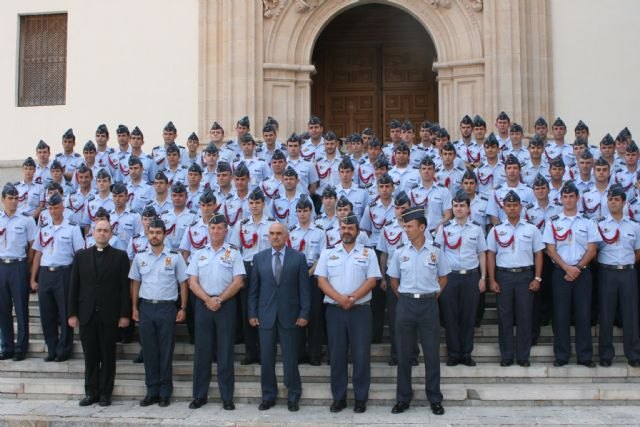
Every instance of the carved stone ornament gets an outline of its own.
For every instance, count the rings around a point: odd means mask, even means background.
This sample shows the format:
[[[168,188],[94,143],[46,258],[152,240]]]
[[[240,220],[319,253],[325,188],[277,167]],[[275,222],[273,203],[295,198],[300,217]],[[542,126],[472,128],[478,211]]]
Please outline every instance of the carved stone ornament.
[[[297,9],[299,13],[309,12],[320,6],[326,0],[296,0],[297,5]]]
[[[483,9],[483,0],[468,0],[471,4],[472,9],[477,12],[481,12]]]
[[[451,8],[452,4],[452,0],[428,0],[431,5],[437,8],[440,7],[447,9]]]
[[[263,0],[263,4],[264,12],[263,14],[265,18],[277,18],[280,14],[286,4],[286,0]]]

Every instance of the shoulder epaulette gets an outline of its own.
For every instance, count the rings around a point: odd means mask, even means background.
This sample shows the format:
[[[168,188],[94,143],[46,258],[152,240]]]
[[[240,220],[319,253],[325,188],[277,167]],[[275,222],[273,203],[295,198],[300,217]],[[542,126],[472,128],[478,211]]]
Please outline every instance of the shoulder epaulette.
[[[444,188],[446,188],[443,184],[439,183],[435,184],[439,187]]]
[[[495,190],[499,190],[501,188],[502,184],[500,184],[493,189]]]
[[[297,225],[292,225],[294,226],[289,227],[289,231],[292,231],[296,229]]]
[[[557,206],[562,206],[562,203],[560,201],[556,200],[555,199],[554,204]]]
[[[458,167],[455,168],[458,170],[464,172],[465,170],[464,168],[458,166]]]
[[[630,204],[634,204],[637,200],[635,196],[634,198],[630,199],[628,203]]]
[[[175,254],[179,254],[179,251],[175,249],[172,249],[171,248],[170,253]]]
[[[241,220],[241,224],[244,225],[248,223],[250,219],[251,218],[245,218]]]
[[[144,157],[148,158],[149,159],[153,159],[151,155],[145,155]]]
[[[377,200],[372,201],[370,204],[369,202],[369,207],[373,207],[377,204]]]
[[[275,222],[277,220],[273,217],[269,216],[268,218],[267,216],[267,221]]]
[[[160,215],[164,215],[170,212],[167,210],[165,210],[161,212]]]
[[[76,226],[79,225],[75,222],[71,221],[67,222],[70,223],[68,224],[72,226]]]
[[[132,236],[132,239],[136,239],[140,237],[142,235],[138,234],[134,234],[136,235]]]
[[[449,220],[442,224],[443,227],[446,227],[451,224],[451,221]]]
[[[183,169],[187,169],[189,168],[185,165],[182,165],[181,168]]]
[[[78,153],[73,153],[73,156],[78,158],[82,156]]]
[[[480,227],[482,227],[482,225],[476,221],[474,220],[470,221],[473,222],[471,223]]]
[[[319,157],[315,159],[317,161],[315,162],[320,162],[324,160],[324,159],[323,157]]]
[[[320,224],[314,224],[316,228],[321,229],[319,230],[324,230],[323,226]]]
[[[233,244],[229,243],[228,246],[232,249],[236,250],[240,250],[241,249],[237,246]]]
[[[326,249],[333,249],[336,247],[333,245],[329,246],[327,246]]]
[[[56,157],[60,157],[64,154],[62,153],[58,153],[54,156]]]
[[[434,241],[433,240],[432,245],[437,248],[441,248],[441,245],[438,243]]]
[[[529,203],[526,207],[526,209],[531,209],[534,205],[531,203]]]
[[[181,149],[186,149],[186,147],[181,145],[179,145],[177,146]]]
[[[14,182],[14,186],[17,186],[21,184],[20,182]]]
[[[230,192],[225,198],[228,199],[230,199],[234,197],[233,193]]]
[[[550,220],[553,221],[557,220],[559,217],[558,215],[552,215],[554,216],[550,217]]]
[[[597,218],[596,221],[599,222],[603,221],[605,218],[604,216],[601,216]]]
[[[87,201],[91,201],[95,199],[95,195],[90,195],[87,199]]]
[[[622,168],[618,168],[618,169],[613,172],[616,173],[622,172],[623,169]]]
[[[359,183],[358,188],[363,190],[367,188],[361,184],[360,185]]]
[[[195,226],[198,222],[198,220],[196,220],[190,224],[190,228],[192,226]]]
[[[366,160],[364,157],[362,158],[358,161],[358,164],[363,164],[367,161]]]
[[[482,200],[488,201],[488,197],[486,195],[482,194],[480,194],[479,197]]]
[[[271,178],[268,176],[264,178],[263,178],[262,182],[263,180],[263,182],[268,180]]]
[[[23,211],[22,214],[23,215],[27,217],[28,217],[32,216],[26,212]]]
[[[373,182],[371,182],[367,184],[366,183],[365,188],[369,188],[373,186]]]
[[[328,227],[325,231],[329,231],[333,229],[335,227],[332,225]]]
[[[387,220],[384,225],[387,226],[387,225],[391,225],[393,223],[393,219],[389,219],[391,220]]]
[[[396,250],[401,248],[405,246],[406,244],[404,243],[402,243],[396,247]]]

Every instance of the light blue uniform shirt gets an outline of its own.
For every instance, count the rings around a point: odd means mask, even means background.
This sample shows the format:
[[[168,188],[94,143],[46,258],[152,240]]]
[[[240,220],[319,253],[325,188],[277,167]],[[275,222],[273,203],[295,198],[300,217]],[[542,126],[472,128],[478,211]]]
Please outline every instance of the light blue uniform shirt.
[[[325,277],[336,291],[346,295],[350,294],[362,286],[365,281],[370,278],[380,278],[381,274],[374,250],[367,248],[360,244],[356,244],[350,252],[346,251],[341,243],[333,248],[326,249],[321,254],[315,271],[315,275]],[[371,299],[371,292],[368,293],[356,302],[356,304],[365,303]],[[325,295],[324,302],[334,304],[337,302]]]
[[[229,232],[229,242],[241,250],[243,260],[247,262],[252,262],[254,254],[271,247],[269,239],[269,229],[272,224],[276,222],[274,218],[263,215],[259,222],[255,223],[252,216],[240,220]]]
[[[67,266],[72,264],[75,253],[85,247],[85,242],[82,236],[79,226],[64,219],[61,224],[56,225],[50,224],[42,224],[37,232],[34,240],[33,249],[42,253],[40,265],[46,267]]]
[[[210,296],[218,295],[222,294],[231,283],[235,276],[245,275],[245,270],[243,261],[240,252],[236,249],[227,244],[225,244],[217,250],[208,245],[194,254],[186,271],[187,275],[197,277],[201,287]]]
[[[479,267],[479,254],[487,250],[484,232],[481,227],[469,220],[461,225],[457,221],[453,220],[447,222],[436,231],[435,242],[438,243],[444,252],[447,262],[452,270],[457,271],[474,269]],[[457,246],[458,242],[461,244],[455,249],[450,248]]]
[[[640,249],[640,224],[637,223],[625,217],[619,222],[614,219],[611,215],[609,215],[597,223],[598,232],[605,238],[598,243],[598,251],[597,260],[599,263],[611,265],[630,265],[635,263],[635,251]],[[605,242],[604,239],[611,242],[609,243]]]
[[[165,246],[158,257],[154,254],[150,246],[147,251],[137,254],[133,260],[129,274],[129,278],[140,282],[139,297],[151,300],[178,300],[179,288],[178,284],[187,280],[186,265],[182,256],[176,251],[171,251]]]
[[[35,237],[37,227],[33,218],[25,213],[16,213],[12,216],[8,216],[5,211],[0,211],[0,247],[0,258],[26,258],[29,242],[33,241]]]
[[[451,193],[444,185],[434,183],[427,189],[422,182],[420,185],[412,189],[409,194],[412,206],[424,207],[428,230],[432,231],[438,226],[446,210],[452,209],[452,198]]]
[[[413,293],[420,294],[436,292],[440,292],[440,286],[437,278],[445,276],[452,271],[442,250],[437,243],[432,242],[425,240],[424,244],[419,250],[410,243],[403,245],[396,250],[388,265],[387,273],[390,277],[400,279],[398,293]]]
[[[313,265],[319,258],[322,251],[326,246],[326,239],[323,231],[312,223],[305,229],[298,224],[295,227],[289,231],[289,241],[291,245],[290,247],[304,254],[309,266]]]
[[[517,193],[521,200],[522,209],[521,210],[521,217],[524,217],[525,211],[525,207],[536,200],[532,189],[524,184],[520,183],[515,187],[509,187],[506,183],[496,187],[489,197],[487,209],[486,211],[487,215],[497,217],[500,221],[505,222],[508,220],[503,207],[504,198],[508,192],[512,190]]]
[[[528,223],[521,219],[515,227],[509,222],[499,224],[489,231],[487,238],[487,249],[496,254],[496,266],[506,268],[514,268],[534,266],[534,253],[543,250],[545,247],[539,230],[535,225]],[[505,244],[510,243],[505,247],[500,246],[499,242]]]
[[[545,228],[543,239],[544,243],[556,245],[556,249],[559,256],[569,265],[575,265],[581,260],[587,249],[589,243],[597,243],[602,240],[595,223],[585,217],[580,215],[568,217],[562,212],[557,218],[553,217],[550,222]],[[557,240],[554,236],[553,228],[559,237],[570,231],[570,235],[564,240]]]

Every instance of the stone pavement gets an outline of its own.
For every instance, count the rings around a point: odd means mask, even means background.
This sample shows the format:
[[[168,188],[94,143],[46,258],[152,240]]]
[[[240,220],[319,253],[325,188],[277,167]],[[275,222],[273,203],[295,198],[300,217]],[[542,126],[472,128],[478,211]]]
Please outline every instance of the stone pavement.
[[[411,407],[405,414],[394,415],[390,413],[390,406],[370,406],[365,414],[354,414],[349,408],[339,414],[331,414],[326,406],[302,406],[299,413],[288,413],[285,404],[280,403],[269,411],[259,412],[256,404],[238,403],[236,411],[223,411],[219,402],[211,402],[198,410],[189,410],[187,401],[177,401],[167,408],[155,406],[141,408],[135,400],[117,400],[111,407],[101,408],[96,405],[86,408],[79,407],[77,400],[60,401],[50,400],[32,400],[0,399],[0,426],[126,426],[143,425],[182,426],[213,425],[228,426],[293,425],[297,426],[344,425],[406,425],[461,426],[495,425],[506,426],[555,426],[559,425],[594,426],[598,425],[615,426],[640,425],[640,407],[634,406],[507,406],[473,407],[448,406],[444,416],[434,416],[426,406]]]

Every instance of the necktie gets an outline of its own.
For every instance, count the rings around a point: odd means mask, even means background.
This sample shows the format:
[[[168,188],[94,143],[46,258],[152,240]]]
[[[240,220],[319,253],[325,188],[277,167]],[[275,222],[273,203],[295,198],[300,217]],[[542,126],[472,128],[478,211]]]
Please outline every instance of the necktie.
[[[274,275],[277,283],[279,283],[282,270],[282,264],[279,251],[278,250],[275,254],[274,267]]]

